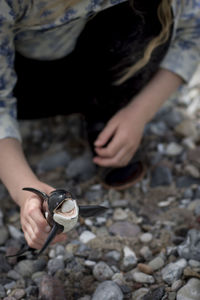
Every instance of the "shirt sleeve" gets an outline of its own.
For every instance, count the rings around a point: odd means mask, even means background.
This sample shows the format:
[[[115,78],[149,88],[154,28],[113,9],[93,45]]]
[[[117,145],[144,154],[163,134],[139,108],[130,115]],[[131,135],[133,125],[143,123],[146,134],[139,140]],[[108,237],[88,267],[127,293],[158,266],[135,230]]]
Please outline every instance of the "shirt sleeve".
[[[190,80],[200,62],[200,1],[194,1],[182,0],[184,1],[179,1],[179,8],[180,12],[177,12],[177,17],[175,14],[174,21],[174,25],[175,29],[171,44],[165,57],[160,66],[173,72],[182,77],[185,82],[191,81]]]
[[[15,138],[21,141],[21,136],[19,132],[18,123],[17,121],[16,100],[13,96],[13,89],[15,85],[17,80],[16,75],[14,68],[15,49],[14,44],[13,23],[14,25],[14,14],[11,8],[4,0],[1,0],[0,3],[0,139],[9,137]]]

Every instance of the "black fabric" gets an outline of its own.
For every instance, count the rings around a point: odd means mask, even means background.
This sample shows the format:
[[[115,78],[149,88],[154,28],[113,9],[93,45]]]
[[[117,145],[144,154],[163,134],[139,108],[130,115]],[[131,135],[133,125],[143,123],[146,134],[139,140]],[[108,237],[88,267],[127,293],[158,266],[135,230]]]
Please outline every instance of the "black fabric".
[[[159,33],[161,28],[156,12],[159,0],[150,5],[150,1],[134,0],[136,7],[142,14],[142,16],[132,9],[128,3],[122,3],[99,13],[88,21],[83,31],[78,39],[75,50],[71,54],[64,58],[52,61],[39,61],[23,57],[23,56],[16,52],[15,68],[18,76],[18,81],[14,90],[14,94],[17,98],[18,116],[19,119],[29,119],[53,116],[59,114],[69,114],[75,112],[80,112],[84,113],[91,129],[91,124],[98,123],[105,123],[115,112],[128,103],[132,97],[138,93],[147,83],[152,77],[157,70],[169,46],[170,39],[164,44],[160,46],[154,51],[149,63],[124,84],[117,86],[113,84],[119,73],[122,69],[121,62],[124,66],[135,63],[143,54],[145,48],[150,40]]]

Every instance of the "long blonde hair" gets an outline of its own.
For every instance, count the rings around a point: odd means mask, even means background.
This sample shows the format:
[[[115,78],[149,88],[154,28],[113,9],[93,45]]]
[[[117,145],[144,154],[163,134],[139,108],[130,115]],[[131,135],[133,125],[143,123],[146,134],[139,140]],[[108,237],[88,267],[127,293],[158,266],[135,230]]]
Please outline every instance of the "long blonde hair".
[[[158,6],[157,10],[157,14],[159,21],[161,25],[161,29],[160,33],[149,42],[145,50],[141,59],[140,59],[134,64],[124,69],[124,71],[120,74],[120,78],[115,82],[116,85],[120,85],[130,78],[138,71],[146,65],[150,59],[153,52],[157,47],[164,43],[168,40],[173,17],[172,16],[171,8],[171,4],[173,0],[160,0],[160,4]],[[57,17],[63,13],[63,12],[82,0],[58,0],[56,1],[52,1],[48,6],[41,9],[40,14],[38,18],[39,22],[36,21],[36,18],[27,20],[20,22],[20,26],[25,27],[23,26],[39,25],[44,24],[49,20],[47,16],[41,24],[40,16],[48,9],[53,9],[56,11],[50,16],[51,20]],[[130,4],[134,10],[134,0],[129,0]]]

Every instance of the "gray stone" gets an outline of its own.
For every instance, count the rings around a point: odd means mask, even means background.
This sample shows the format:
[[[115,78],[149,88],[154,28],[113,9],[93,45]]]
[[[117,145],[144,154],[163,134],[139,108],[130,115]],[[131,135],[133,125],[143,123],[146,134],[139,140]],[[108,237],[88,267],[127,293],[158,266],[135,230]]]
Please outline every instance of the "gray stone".
[[[6,296],[6,292],[4,287],[2,287],[4,286],[0,284],[0,299],[5,297]]]
[[[161,269],[164,265],[165,263],[163,259],[161,258],[163,257],[158,256],[157,257],[150,261],[148,264],[152,269],[154,271]]]
[[[187,283],[188,284],[184,285],[181,289],[180,288],[177,294],[177,300],[199,300],[200,296],[200,280],[195,278],[191,278]]]
[[[56,271],[61,270],[65,268],[64,262],[62,258],[56,257],[57,258],[53,258],[48,261],[47,267],[50,274],[52,275],[56,273]]]
[[[189,230],[185,241],[180,245],[177,248],[177,249],[179,256],[187,259],[191,259],[195,260],[200,261],[200,231],[199,231],[196,229],[193,229]]]
[[[123,250],[124,252],[124,257],[122,262],[123,270],[126,271],[127,271],[131,269],[137,265],[137,262],[138,260],[134,251],[129,248],[130,247],[125,246]]]
[[[9,236],[9,234],[7,228],[5,226],[1,226],[3,227],[0,227],[0,245],[4,245],[7,240]]]
[[[12,225],[8,225],[8,228],[10,236],[14,239],[21,240],[24,238],[24,235],[19,229]]]
[[[50,155],[46,155],[44,158],[39,161],[37,168],[38,173],[50,171],[55,169],[58,167],[66,167],[70,161],[70,155],[65,151],[61,151]]]
[[[86,152],[81,156],[75,159],[71,160],[66,169],[66,174],[69,179],[74,178],[81,180],[87,180],[93,176],[94,176],[96,172],[96,168],[92,160],[90,153]]]
[[[181,276],[183,272],[183,270],[187,265],[187,261],[184,259],[180,259],[174,263],[170,263],[164,268],[163,268],[161,272],[163,280],[169,284],[171,284],[175,281],[179,279],[180,279]]]
[[[122,236],[123,237],[133,237],[137,235],[141,232],[141,230],[139,226],[126,221],[120,221],[122,222],[117,222],[110,226],[109,231],[109,232],[113,234]]]
[[[83,231],[80,236],[79,238],[82,243],[87,243],[93,239],[96,238],[96,235],[90,231],[86,230],[87,231]]]
[[[157,288],[149,291],[143,298],[142,300],[162,300],[164,295],[165,295],[165,287],[163,286],[161,286]]]
[[[200,185],[200,179],[198,178],[194,178],[190,176],[180,176],[182,177],[178,177],[176,180],[176,184],[177,188],[187,188],[194,184]]]
[[[116,251],[118,250],[114,250],[112,251],[108,251],[110,252],[106,253],[105,257],[109,260],[113,260],[117,262],[120,260],[121,256],[120,252]]]
[[[172,283],[171,289],[172,291],[176,291],[179,290],[183,283],[181,279],[177,280],[176,281]]]
[[[104,281],[112,278],[113,274],[114,274],[112,270],[105,262],[101,261],[102,262],[98,262],[94,267],[93,270],[93,274],[95,278],[99,281]]]
[[[14,268],[16,272],[20,274],[24,277],[31,277],[31,276],[33,272],[33,267],[34,261],[30,260],[24,260],[20,261]]]
[[[139,238],[142,243],[148,243],[152,240],[153,236],[152,234],[147,232],[148,233],[145,233],[141,234]]]
[[[151,284],[155,282],[155,280],[153,276],[145,274],[145,273],[134,271],[133,273],[132,271],[132,276],[133,280],[139,283],[147,283]]]
[[[101,283],[100,283],[94,293],[92,297],[92,300],[122,300],[123,298],[123,294],[121,290],[117,284],[112,281],[105,281]]]
[[[143,297],[148,293],[149,289],[147,288],[141,288],[139,289],[138,289],[132,293],[132,300],[143,300]]]
[[[16,281],[21,278],[21,275],[14,270],[10,270],[7,274],[7,277],[11,279],[16,280]]]
[[[163,186],[167,186],[171,185],[172,181],[172,175],[171,171],[168,167],[164,166],[158,166],[154,168],[151,174],[151,179],[150,186],[152,187]]]

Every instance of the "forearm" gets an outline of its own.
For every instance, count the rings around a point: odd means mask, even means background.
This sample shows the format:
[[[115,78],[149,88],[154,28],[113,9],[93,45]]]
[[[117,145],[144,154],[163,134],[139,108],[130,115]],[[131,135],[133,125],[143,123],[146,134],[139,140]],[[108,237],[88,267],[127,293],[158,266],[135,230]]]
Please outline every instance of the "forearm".
[[[36,176],[32,171],[27,162],[24,155],[20,142],[13,138],[8,138],[0,140],[0,178],[8,190],[11,196],[16,203],[21,206],[22,202],[25,198],[25,192],[21,189],[26,186],[33,186],[33,184],[38,184],[39,181]]]
[[[141,92],[131,101],[129,105],[134,109],[137,109],[138,112],[141,112],[141,114],[145,120],[146,123],[150,121],[164,103],[177,89],[183,82],[183,79],[177,75],[169,71],[164,69],[160,69]]]

